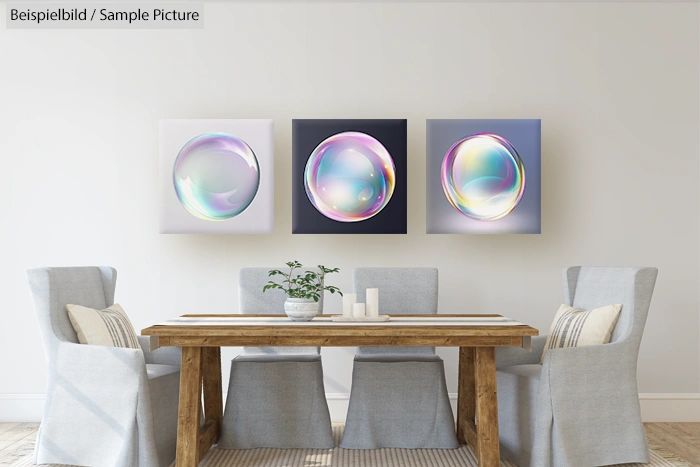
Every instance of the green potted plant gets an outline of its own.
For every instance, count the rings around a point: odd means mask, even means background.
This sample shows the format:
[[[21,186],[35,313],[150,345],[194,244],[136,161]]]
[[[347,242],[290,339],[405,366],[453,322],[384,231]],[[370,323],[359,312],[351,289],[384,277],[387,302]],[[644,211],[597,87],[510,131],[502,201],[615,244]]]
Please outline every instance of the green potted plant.
[[[324,286],[324,279],[327,274],[339,272],[339,268],[328,268],[322,265],[317,266],[321,273],[309,270],[299,271],[303,266],[298,260],[285,263],[289,268],[288,273],[277,269],[269,271],[268,276],[281,276],[281,283],[270,280],[263,288],[263,292],[273,289],[281,289],[287,296],[284,306],[285,312],[290,319],[297,321],[308,321],[314,318],[318,312],[321,295],[326,290],[332,293],[337,293],[342,296],[340,289],[334,286]]]

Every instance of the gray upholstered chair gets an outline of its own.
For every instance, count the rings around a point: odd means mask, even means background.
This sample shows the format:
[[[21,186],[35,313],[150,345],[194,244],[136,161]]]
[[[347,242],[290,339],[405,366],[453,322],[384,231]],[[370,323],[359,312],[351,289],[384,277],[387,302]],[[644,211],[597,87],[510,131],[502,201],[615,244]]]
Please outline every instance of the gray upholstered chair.
[[[45,350],[48,368],[48,386],[43,418],[35,445],[34,460],[37,464],[63,464],[97,467],[167,467],[175,458],[180,365],[180,348],[162,348],[150,353],[149,338],[139,338],[141,349],[80,345],[64,305],[73,303],[101,310],[114,304],[116,270],[106,267],[76,267],[72,268],[40,268],[27,270],[27,274]]]
[[[359,347],[354,362],[351,393],[344,434],[340,447],[350,449],[403,448],[440,448],[453,449],[459,447],[455,432],[454,418],[448,396],[442,359],[436,355],[433,347]],[[353,274],[354,289],[358,302],[364,302],[366,288],[379,288],[379,310],[381,314],[437,314],[438,286],[438,270],[433,268],[357,268]]]
[[[657,275],[657,268],[573,267],[564,270],[565,303],[577,308],[588,309],[620,302],[623,307],[609,344],[547,350],[542,366],[539,364],[547,336],[534,337],[530,353],[520,348],[497,348],[497,377],[501,455],[522,467],[586,467],[628,463],[647,463],[649,459],[647,441],[641,419],[636,376],[638,352]]]
[[[335,447],[329,412],[325,396],[322,365],[319,347],[245,347],[242,354],[232,360],[228,393],[218,448],[223,449],[282,448],[307,448],[330,449]],[[285,294],[278,288],[262,293],[263,286],[269,281],[268,272],[271,268],[242,268],[239,274],[239,312],[246,314],[277,314],[284,313]],[[322,297],[318,311],[322,314]]]

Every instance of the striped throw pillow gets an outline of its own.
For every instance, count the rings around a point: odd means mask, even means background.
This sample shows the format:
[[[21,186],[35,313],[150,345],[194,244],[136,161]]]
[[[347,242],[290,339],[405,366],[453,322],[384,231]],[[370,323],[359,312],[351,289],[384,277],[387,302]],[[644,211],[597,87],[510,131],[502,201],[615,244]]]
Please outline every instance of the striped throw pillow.
[[[78,305],[68,304],[66,308],[71,322],[77,334],[80,343],[83,344],[140,349],[137,336],[128,317],[120,305],[116,304],[102,310],[98,310]]]
[[[618,319],[622,308],[622,304],[613,304],[589,310],[578,309],[570,306],[562,304],[559,309],[550,328],[550,332],[547,338],[542,357],[541,363],[543,362],[547,350],[569,347],[577,347],[600,344],[605,344],[610,342],[611,335]]]

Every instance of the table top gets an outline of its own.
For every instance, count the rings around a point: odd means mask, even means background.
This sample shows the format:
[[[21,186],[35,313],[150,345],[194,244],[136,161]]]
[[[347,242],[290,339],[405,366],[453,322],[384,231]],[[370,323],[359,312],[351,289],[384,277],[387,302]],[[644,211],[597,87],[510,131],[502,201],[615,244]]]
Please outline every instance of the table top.
[[[186,315],[151,326],[142,330],[142,335],[159,336],[293,336],[308,335],[339,336],[383,336],[409,335],[424,336],[434,335],[465,336],[499,336],[522,337],[539,335],[538,330],[515,320],[494,314],[391,315],[390,321],[384,322],[355,321],[351,322],[333,322],[330,315],[318,315],[313,320],[304,322],[290,320],[286,315],[206,314],[201,315]]]

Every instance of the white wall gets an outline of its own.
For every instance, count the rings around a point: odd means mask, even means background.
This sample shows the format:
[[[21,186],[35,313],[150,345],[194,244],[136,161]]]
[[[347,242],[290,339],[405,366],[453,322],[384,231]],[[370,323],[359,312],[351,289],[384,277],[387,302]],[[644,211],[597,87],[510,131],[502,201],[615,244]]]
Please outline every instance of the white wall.
[[[697,3],[464,3],[261,3],[207,4],[204,31],[29,31],[0,29],[0,196],[0,394],[8,411],[16,398],[45,392],[45,362],[23,269],[48,265],[114,265],[119,271],[117,296],[138,329],[181,313],[236,311],[238,267],[277,264],[290,259],[341,267],[336,286],[351,288],[350,270],[357,266],[438,266],[441,312],[504,313],[546,331],[563,296],[560,271],[568,265],[650,265],[660,270],[638,365],[640,393],[700,394],[700,231],[699,8]],[[409,118],[409,234],[401,236],[291,235],[291,118]],[[425,235],[425,118],[542,118],[543,220],[542,235],[473,236]],[[268,236],[158,235],[158,120],[162,118],[275,118],[275,234]],[[348,393],[353,348],[323,350],[328,393]],[[451,392],[456,389],[456,350],[443,349]],[[327,300],[329,312],[341,311],[335,295]]]

